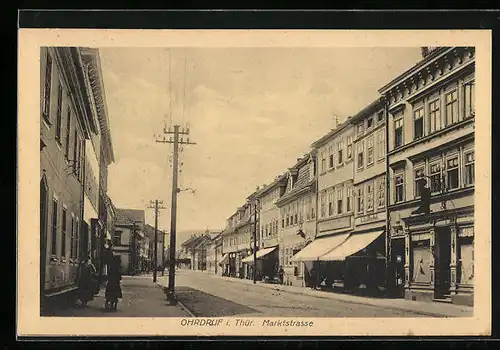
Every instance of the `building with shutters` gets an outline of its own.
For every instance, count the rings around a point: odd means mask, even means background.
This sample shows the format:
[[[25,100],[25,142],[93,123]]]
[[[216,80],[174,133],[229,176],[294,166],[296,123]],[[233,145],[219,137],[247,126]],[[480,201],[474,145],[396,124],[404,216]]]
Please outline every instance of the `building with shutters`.
[[[471,47],[442,47],[424,51],[425,55],[421,61],[391,81],[379,90],[386,102],[388,137],[388,174],[390,181],[390,191],[389,220],[392,256],[400,260],[404,267],[403,281],[405,298],[415,300],[451,301],[455,303],[472,305],[473,301],[474,265],[474,128],[475,121],[474,96],[475,49]],[[420,179],[424,179],[425,185],[430,191],[430,214],[422,214],[417,210],[421,204],[421,193],[417,185]]]

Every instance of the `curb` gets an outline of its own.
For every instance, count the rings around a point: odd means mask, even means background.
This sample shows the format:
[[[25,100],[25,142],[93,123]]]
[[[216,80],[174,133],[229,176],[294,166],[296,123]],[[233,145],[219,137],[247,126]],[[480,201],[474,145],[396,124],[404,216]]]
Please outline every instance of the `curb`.
[[[261,288],[272,289],[277,291],[286,292],[293,294],[307,296],[311,296],[323,299],[333,300],[341,302],[348,304],[353,304],[369,306],[376,307],[387,307],[383,305],[379,305],[372,303],[356,301],[351,301],[339,299],[324,295],[315,295],[307,293],[300,291],[289,290],[278,287],[276,289],[262,284],[255,284]],[[468,316],[452,316],[445,314],[422,311],[406,308],[391,306],[391,309],[399,311],[409,312],[422,315],[434,317],[446,318],[465,317],[470,317]],[[221,278],[224,280],[235,283],[245,284],[233,279],[227,278]]]
[[[177,301],[177,305],[186,312],[189,316],[190,317],[197,317],[194,313],[181,302],[179,301]],[[160,288],[165,292],[167,288],[158,282],[156,282],[156,286]]]

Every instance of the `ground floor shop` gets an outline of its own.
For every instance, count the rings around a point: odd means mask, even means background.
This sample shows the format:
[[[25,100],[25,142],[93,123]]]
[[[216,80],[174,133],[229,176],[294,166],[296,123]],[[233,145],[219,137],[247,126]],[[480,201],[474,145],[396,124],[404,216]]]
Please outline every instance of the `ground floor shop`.
[[[397,278],[402,280],[399,281],[400,290],[404,290],[404,298],[412,300],[439,301],[446,301],[466,305],[473,305],[474,265],[474,231],[473,208],[469,207],[434,212],[428,215],[412,216],[401,215],[403,224],[399,228],[395,228],[392,237],[393,257],[403,256],[396,269]],[[404,263],[404,275],[400,274]]]
[[[262,248],[258,250],[255,255],[257,259],[254,265],[254,258],[253,254],[251,254],[241,261],[245,264],[247,275],[246,273],[247,278],[253,278],[253,274],[254,268],[256,271],[256,279],[262,281],[266,281],[273,282],[277,279],[279,279],[279,246],[274,246],[272,247]]]

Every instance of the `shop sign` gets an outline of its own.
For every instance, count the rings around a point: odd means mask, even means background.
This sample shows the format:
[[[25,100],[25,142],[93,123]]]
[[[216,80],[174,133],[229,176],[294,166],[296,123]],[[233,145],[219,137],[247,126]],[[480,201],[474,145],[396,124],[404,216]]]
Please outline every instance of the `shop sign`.
[[[459,237],[473,237],[474,235],[474,228],[472,227],[461,227],[463,228],[459,228]]]
[[[349,228],[351,225],[351,218],[352,217],[348,216],[347,217],[321,222],[318,224],[318,228],[320,232],[326,231],[330,231],[345,228]]]

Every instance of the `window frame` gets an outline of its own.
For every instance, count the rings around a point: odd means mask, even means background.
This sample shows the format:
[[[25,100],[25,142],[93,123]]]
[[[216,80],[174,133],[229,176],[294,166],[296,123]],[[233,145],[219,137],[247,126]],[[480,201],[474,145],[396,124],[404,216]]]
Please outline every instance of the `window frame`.
[[[58,145],[62,147],[62,120],[63,100],[63,96],[64,90],[62,85],[60,81],[58,82],[57,93],[56,118],[56,122],[55,139]]]
[[[414,184],[414,188],[413,195],[414,193],[414,198],[417,199],[421,197],[421,193],[419,193],[418,180],[422,178],[426,179],[425,169],[425,165],[419,165],[415,167],[414,166],[413,172]],[[417,177],[417,173],[420,172],[421,172],[421,176],[419,177]]]
[[[401,203],[405,202],[405,179],[404,172],[399,172],[394,175],[394,203]],[[398,198],[398,187],[401,188],[401,198],[399,201]],[[399,183],[397,182],[398,178],[400,178],[401,182]]]
[[[364,212],[364,187],[365,186],[361,185],[357,187],[356,199],[358,200],[356,202],[357,206],[357,213],[359,214],[363,214]]]
[[[460,188],[460,158],[458,154],[452,154],[454,155],[447,156],[445,165],[446,167],[445,171],[446,175],[446,189],[447,191],[451,190],[455,190],[459,188]],[[456,183],[456,187],[451,188],[450,183],[450,172],[453,172],[451,171],[456,171],[457,176]],[[456,160],[456,165],[452,167],[454,168],[449,169],[449,161],[454,161],[452,160]]]
[[[445,119],[446,127],[453,125],[459,122],[458,98],[458,91],[455,87],[449,91],[445,93]],[[449,110],[452,111],[452,118],[451,122],[449,122]],[[455,98],[448,101],[448,96],[452,96],[455,95]],[[451,106],[451,108],[448,107]]]
[[[342,187],[340,187],[336,189],[336,198],[337,210],[337,214],[339,215],[343,214],[343,192],[344,188]]]
[[[58,205],[59,207],[58,199],[54,196],[52,199],[52,203],[51,230],[51,247],[50,252],[52,257],[57,257],[57,253],[58,223],[59,218],[58,211]]]
[[[347,146],[346,151],[347,152],[346,156],[347,156],[346,160],[351,160],[353,156],[353,144],[352,135],[350,135],[346,137],[346,142]]]
[[[61,217],[61,246],[60,255],[62,259],[66,258],[67,254],[66,249],[67,241],[66,243],[67,227],[67,209],[66,205],[62,204]]]
[[[366,140],[367,156],[366,158],[367,166],[373,165],[375,161],[374,146],[374,136],[373,134],[369,136],[368,136]],[[370,152],[371,154],[371,162],[370,159]],[[371,147],[370,145],[371,143]]]
[[[367,199],[366,204],[366,212],[373,212],[375,209],[374,198],[375,200],[374,192],[375,194],[374,187],[374,182],[372,181],[366,183],[366,195]],[[371,201],[371,207],[370,209],[369,205]],[[371,191],[369,191],[370,189],[371,187]]]
[[[48,124],[46,125],[51,126],[50,116],[51,108],[51,96],[52,88],[53,66],[53,62],[52,55],[47,51],[46,58],[46,63],[44,75],[44,86],[42,110],[42,114],[43,120]]]
[[[356,167],[358,171],[364,168],[364,140],[362,140],[357,143],[356,144]],[[360,160],[360,155],[361,157],[361,163]],[[361,153],[360,151],[361,149]]]
[[[386,198],[385,200],[386,188],[385,178],[383,178],[379,180],[379,183],[377,189],[377,208],[380,209],[385,208],[385,204]],[[380,200],[380,199],[383,199],[381,203]],[[379,195],[382,194],[382,196]]]
[[[464,151],[464,172],[463,181],[464,187],[468,187],[476,185],[475,184],[475,151],[473,150],[468,150]],[[472,167],[472,182],[468,183],[468,167]],[[468,156],[472,154],[472,161],[468,161],[467,155]]]
[[[402,116],[397,117],[399,118],[395,118],[394,123],[394,149],[401,148],[404,144],[404,117]],[[401,134],[400,139],[400,144],[397,143],[398,139],[397,135],[399,130]]]
[[[423,106],[419,106],[421,107],[416,108],[413,113],[413,134],[414,140],[418,140],[424,137],[425,135],[425,121],[424,123],[425,117],[425,111]],[[420,126],[421,136],[417,135],[417,122],[422,124]]]
[[[463,100],[464,119],[468,119],[474,116],[475,114],[475,80],[473,79],[463,83],[463,90],[464,102]],[[470,93],[466,93],[468,88],[470,88]],[[467,106],[468,98],[470,99],[469,104],[469,106]]]
[[[385,131],[384,129],[380,129],[377,133],[377,158],[379,161],[384,159],[386,155],[385,135]]]

